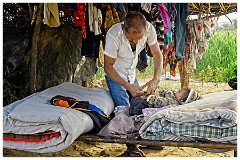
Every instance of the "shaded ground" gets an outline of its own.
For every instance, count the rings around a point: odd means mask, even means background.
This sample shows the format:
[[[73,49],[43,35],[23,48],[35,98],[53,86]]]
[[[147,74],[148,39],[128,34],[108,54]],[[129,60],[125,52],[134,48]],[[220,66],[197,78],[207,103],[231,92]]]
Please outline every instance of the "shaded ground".
[[[53,153],[48,153],[44,154],[34,153],[24,151],[20,151],[11,149],[3,149],[3,156],[6,157],[115,157],[123,153],[127,146],[121,144],[101,143],[91,143],[79,142],[75,142],[67,148],[61,151]],[[231,151],[220,153],[207,152],[199,149],[184,147],[164,147],[164,149],[162,150],[142,149],[147,157],[233,157],[233,151]],[[220,83],[217,85],[213,83],[206,83],[190,82],[190,87],[195,88],[200,94],[204,94],[221,91],[228,90],[232,89],[225,83]],[[160,84],[159,88],[166,88],[179,89],[180,85],[179,81],[171,80],[165,80],[163,79]],[[105,86],[104,81],[97,81],[98,85],[93,83],[93,86]],[[139,80],[140,85],[147,82],[148,78],[143,78]]]

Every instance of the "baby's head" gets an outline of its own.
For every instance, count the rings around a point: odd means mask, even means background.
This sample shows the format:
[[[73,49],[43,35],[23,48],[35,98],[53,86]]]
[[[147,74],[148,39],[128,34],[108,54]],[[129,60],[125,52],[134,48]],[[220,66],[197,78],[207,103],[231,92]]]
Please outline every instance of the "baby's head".
[[[184,88],[176,92],[175,95],[178,100],[184,102],[186,101],[188,96],[190,92],[190,88],[186,88],[188,87]]]
[[[200,97],[197,92],[193,89],[186,87],[180,90],[175,93],[176,98],[180,101],[187,103],[195,101],[199,99],[201,99],[201,95]]]

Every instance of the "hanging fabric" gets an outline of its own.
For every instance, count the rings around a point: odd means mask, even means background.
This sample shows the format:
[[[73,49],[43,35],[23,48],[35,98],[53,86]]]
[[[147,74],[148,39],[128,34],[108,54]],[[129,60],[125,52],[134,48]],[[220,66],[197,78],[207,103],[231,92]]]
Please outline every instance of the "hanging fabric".
[[[68,3],[67,6],[68,9],[72,11],[74,11],[77,7],[77,3]]]
[[[114,8],[117,10],[118,14],[118,15],[120,22],[124,21],[125,18],[127,13],[126,8],[126,4],[122,3],[114,3]]]
[[[158,9],[162,18],[164,26],[164,33],[166,33],[170,27],[169,22],[170,17],[169,16],[168,10],[165,5],[164,3],[158,3]]]
[[[89,2],[88,7],[89,11],[88,9],[89,23],[90,30],[92,33],[93,31],[95,35],[98,35],[102,33],[101,30],[101,28],[100,28],[102,24],[102,13],[100,9],[99,9],[91,3],[90,4]]]
[[[65,4],[65,14],[68,16],[73,16],[73,10],[69,9],[69,5],[67,4]]]
[[[150,14],[151,22],[153,25],[156,31],[157,37],[157,38],[159,45],[160,49],[163,50],[164,46],[164,26],[162,18],[160,15],[160,10],[159,12],[158,7],[156,3],[153,3],[151,9]]]
[[[83,38],[86,38],[87,35],[86,34],[85,18],[85,16],[86,4],[84,3],[77,3],[77,7],[74,11],[74,24],[76,27],[80,26],[82,30],[83,34]]]
[[[174,37],[175,55],[177,60],[180,60],[184,58],[184,49],[185,45],[186,31],[186,21],[188,14],[188,3],[176,3],[175,5],[177,12],[177,14],[175,20]]]
[[[58,8],[58,4],[56,3],[44,3],[44,16],[45,24],[46,24],[51,27],[56,27],[60,26],[59,13]]]
[[[120,22],[117,11],[113,6],[112,8],[110,4],[109,6],[108,4],[106,14],[106,18],[104,24],[104,26],[103,26],[107,33],[107,30],[111,27],[116,23],[119,23]]]
[[[168,9],[169,17],[169,27],[168,31],[164,34],[164,44],[166,48],[169,44],[173,43],[172,42],[173,34],[174,24],[173,26],[172,22],[175,18],[176,13],[175,4],[173,3],[165,3],[166,8]]]
[[[82,40],[82,44],[81,55],[83,56],[95,58],[99,58],[99,54],[100,40],[100,35],[94,35],[94,32],[91,32],[90,29],[89,20],[89,16],[88,11],[89,7],[87,5],[85,13],[86,12],[88,14],[85,14],[86,32],[87,37],[86,38]]]
[[[142,9],[146,11],[148,13],[150,13],[151,9],[151,7],[152,3],[141,3],[141,5]]]

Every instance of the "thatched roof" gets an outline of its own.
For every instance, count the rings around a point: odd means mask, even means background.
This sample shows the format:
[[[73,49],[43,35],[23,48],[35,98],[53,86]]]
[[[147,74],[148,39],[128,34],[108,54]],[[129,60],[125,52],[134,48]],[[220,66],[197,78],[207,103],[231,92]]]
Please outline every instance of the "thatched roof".
[[[230,13],[237,12],[237,3],[189,3],[188,7],[189,13],[189,15],[196,15],[203,16],[209,14],[207,15],[216,16],[214,17],[218,16],[225,15]]]

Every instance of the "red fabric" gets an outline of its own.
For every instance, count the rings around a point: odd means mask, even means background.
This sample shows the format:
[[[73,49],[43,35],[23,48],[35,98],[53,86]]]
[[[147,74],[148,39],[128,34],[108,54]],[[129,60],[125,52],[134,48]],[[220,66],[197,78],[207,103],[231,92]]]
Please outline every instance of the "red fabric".
[[[176,75],[176,70],[174,69],[175,70],[170,70],[170,74],[175,77]]]
[[[168,45],[168,48],[164,48],[163,51],[164,60],[163,63],[163,68],[166,68],[169,58],[168,52],[169,54],[170,50],[172,52],[173,51],[173,47],[172,43]]]
[[[80,26],[82,29],[83,34],[83,38],[86,38],[86,33],[85,18],[85,14],[86,4],[84,3],[77,3],[77,7],[75,11],[74,9],[74,25],[76,26]]]
[[[69,10],[67,3],[65,6],[65,14],[68,16],[72,16],[72,10]]]
[[[163,62],[163,67],[165,70],[168,63],[170,66],[170,74],[175,77],[176,76],[176,72],[175,67],[176,69],[176,63],[178,63],[174,60],[176,59],[174,54],[173,51],[173,45],[172,43],[168,45],[168,48],[164,49],[163,50],[164,61]]]
[[[46,132],[34,134],[27,134],[30,136],[40,136],[38,137],[42,136],[41,139],[35,139],[27,138],[21,137],[23,138],[17,137],[8,137],[3,135],[3,140],[10,141],[16,141],[31,142],[40,142],[49,140],[54,137],[58,137],[61,136],[60,132],[48,131]]]

